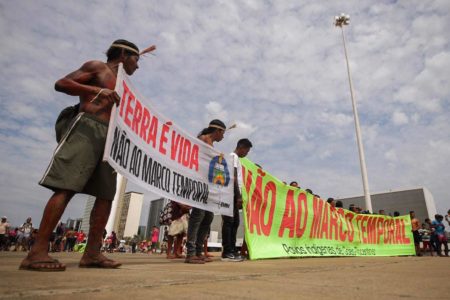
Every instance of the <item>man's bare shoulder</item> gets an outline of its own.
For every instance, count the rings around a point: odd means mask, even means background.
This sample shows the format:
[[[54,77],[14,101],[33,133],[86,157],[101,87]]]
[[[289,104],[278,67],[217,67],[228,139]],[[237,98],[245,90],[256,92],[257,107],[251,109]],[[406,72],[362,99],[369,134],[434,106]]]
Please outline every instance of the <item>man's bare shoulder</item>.
[[[103,69],[103,68],[107,68],[107,66],[105,62],[97,60],[92,60],[84,63],[81,68],[83,70],[89,71]]]

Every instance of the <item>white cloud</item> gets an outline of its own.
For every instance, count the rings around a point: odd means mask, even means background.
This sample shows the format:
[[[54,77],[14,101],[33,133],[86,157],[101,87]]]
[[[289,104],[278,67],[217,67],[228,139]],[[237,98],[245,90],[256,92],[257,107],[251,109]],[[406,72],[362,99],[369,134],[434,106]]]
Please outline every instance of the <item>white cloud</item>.
[[[400,111],[395,111],[392,116],[392,120],[395,125],[403,125],[408,124],[409,120],[408,116],[404,113]]]

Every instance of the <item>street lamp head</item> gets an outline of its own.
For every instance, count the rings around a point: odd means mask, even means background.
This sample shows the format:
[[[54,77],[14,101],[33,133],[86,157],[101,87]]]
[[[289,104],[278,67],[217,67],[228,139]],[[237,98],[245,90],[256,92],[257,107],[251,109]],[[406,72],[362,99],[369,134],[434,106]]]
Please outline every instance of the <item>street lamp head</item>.
[[[335,26],[343,27],[341,26],[345,25],[349,25],[350,23],[350,16],[343,13],[340,14],[342,15],[336,16],[335,17]]]

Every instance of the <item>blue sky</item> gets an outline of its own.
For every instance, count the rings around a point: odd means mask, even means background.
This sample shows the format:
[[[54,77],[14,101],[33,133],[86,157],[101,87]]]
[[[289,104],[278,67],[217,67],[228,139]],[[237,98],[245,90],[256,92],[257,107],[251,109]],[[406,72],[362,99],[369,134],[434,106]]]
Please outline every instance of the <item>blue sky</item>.
[[[309,187],[324,198],[354,196],[363,193],[348,82],[340,32],[333,25],[334,15],[344,12],[351,16],[351,25],[345,29],[366,157],[370,189],[372,193],[423,186],[430,190],[441,214],[449,210],[450,120],[450,45],[448,35],[450,24],[450,1],[230,1],[108,1],[108,7],[101,1],[30,1],[0,1],[0,64],[2,68],[0,92],[0,215],[6,215],[13,224],[21,224],[29,215],[38,224],[44,206],[51,193],[37,184],[49,161],[56,145],[53,126],[58,113],[63,108],[76,102],[76,98],[53,91],[54,82],[90,59],[104,60],[106,50],[114,39],[125,38],[144,48],[151,44],[157,44],[156,56],[148,56],[140,61],[140,68],[132,78],[135,86],[162,112],[194,135],[213,118],[220,118],[228,124],[236,122],[238,126],[216,147],[231,153],[238,138],[249,137],[255,145],[248,157],[284,181],[297,180],[302,187]],[[82,216],[85,196],[78,196],[70,204],[62,219]],[[154,195],[146,194],[145,210]]]

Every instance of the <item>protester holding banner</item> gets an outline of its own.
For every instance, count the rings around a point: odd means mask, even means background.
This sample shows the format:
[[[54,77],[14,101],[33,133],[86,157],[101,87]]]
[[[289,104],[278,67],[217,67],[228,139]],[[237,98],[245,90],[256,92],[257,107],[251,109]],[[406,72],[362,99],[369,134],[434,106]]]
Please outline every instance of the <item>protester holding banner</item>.
[[[241,257],[236,255],[236,236],[240,221],[239,210],[242,206],[242,199],[241,190],[243,183],[241,166],[239,158],[246,157],[252,146],[252,143],[247,139],[242,139],[238,141],[235,151],[231,155],[234,160],[234,194],[233,213],[233,217],[222,215],[222,243],[223,249],[222,256],[222,260],[227,261],[242,261]]]
[[[213,261],[209,257],[202,255],[202,252],[204,240],[210,229],[210,226],[213,220],[214,216],[213,212],[194,207],[191,211],[188,225],[187,248],[187,255],[184,263],[202,264]],[[212,147],[214,142],[220,142],[223,138],[226,127],[222,121],[215,119],[210,122],[208,127],[204,129],[199,133],[198,138]]]
[[[48,255],[48,241],[51,234],[61,217],[68,203],[75,193],[84,193],[97,197],[91,213],[88,244],[79,264],[79,267],[118,268],[121,264],[107,258],[100,253],[102,234],[108,219],[116,185],[116,174],[107,162],[102,162],[102,158],[112,106],[119,103],[119,95],[114,91],[119,64],[122,63],[126,73],[130,76],[137,70],[140,54],[136,45],[125,40],[115,40],[107,52],[107,62],[95,61],[87,62],[77,70],[69,74],[55,83],[55,90],[73,96],[79,96],[80,105],[79,112],[73,120],[69,120],[70,127],[65,129],[61,140],[55,151],[50,164],[42,179],[40,184],[54,191],[45,208],[39,230],[39,235],[34,246],[27,256],[20,265],[20,269],[38,271],[64,271],[66,266]],[[146,51],[152,51],[156,48],[152,46]]]
[[[422,256],[420,245],[421,240],[420,237],[419,230],[421,227],[421,222],[415,217],[415,213],[414,211],[410,211],[411,223],[414,242],[416,253],[417,256]]]
[[[444,216],[437,214],[435,216],[435,220],[432,221],[432,226],[434,229],[434,240],[436,244],[437,254],[439,256],[443,256],[442,251],[442,244],[444,247],[444,252],[445,256],[449,256],[448,240],[445,231],[445,226],[443,223]]]

